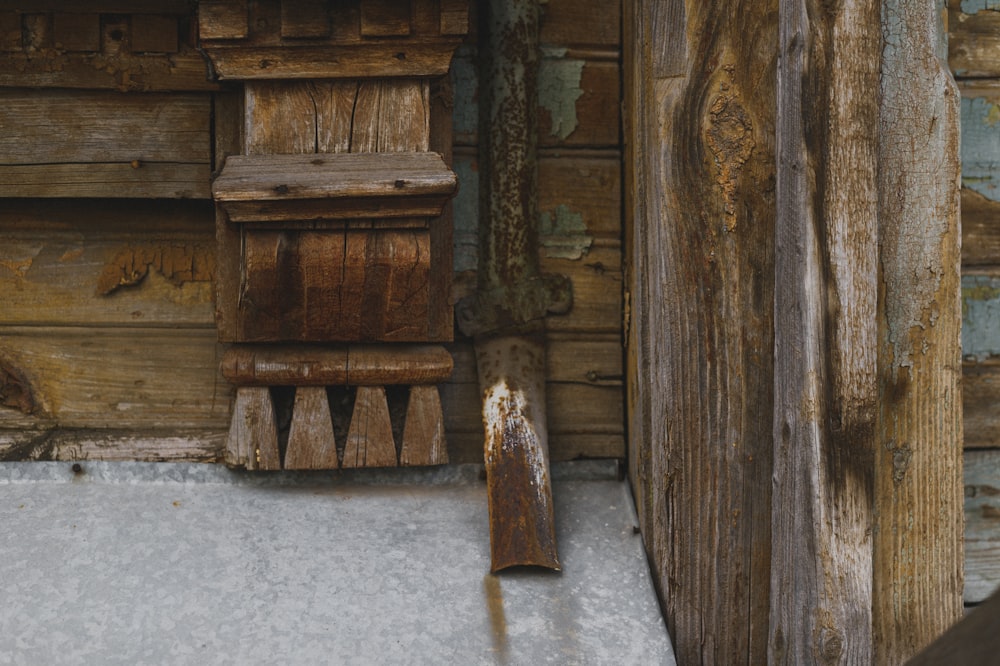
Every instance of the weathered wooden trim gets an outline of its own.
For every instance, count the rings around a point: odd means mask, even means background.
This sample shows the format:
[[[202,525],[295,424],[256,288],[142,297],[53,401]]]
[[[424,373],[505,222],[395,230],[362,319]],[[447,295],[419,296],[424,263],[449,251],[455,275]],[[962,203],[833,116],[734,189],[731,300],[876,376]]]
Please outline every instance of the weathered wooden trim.
[[[942,54],[941,16],[936,2],[917,0],[890,0],[882,5],[883,48],[881,88],[879,171],[879,294],[879,420],[875,470],[874,607],[875,663],[894,664],[906,660],[962,616],[962,452],[960,328],[960,226],[959,93]]]

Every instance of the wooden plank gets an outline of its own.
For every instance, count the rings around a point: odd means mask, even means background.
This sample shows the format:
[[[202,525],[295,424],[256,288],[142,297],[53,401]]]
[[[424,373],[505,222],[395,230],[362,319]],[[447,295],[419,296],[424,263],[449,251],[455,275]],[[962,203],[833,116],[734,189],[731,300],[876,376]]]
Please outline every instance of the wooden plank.
[[[614,147],[619,146],[620,126],[620,70],[617,62],[589,61],[573,58],[547,58],[542,61],[539,73],[539,146]]]
[[[704,1],[625,3],[625,146],[627,228],[629,314],[627,369],[630,473],[646,547],[679,663],[767,663],[771,536],[771,473],[773,368],[774,126],[776,103],[775,50],[760,45],[777,43],[777,1],[743,5],[737,21],[718,21],[733,10],[730,2]],[[701,65],[709,61],[720,65],[709,73]]]
[[[245,126],[244,130],[245,142],[244,151],[246,155],[265,155],[274,153],[289,154],[316,153],[317,127],[316,123],[317,109],[313,88],[309,82],[271,81],[253,81],[245,84]]]
[[[158,240],[136,234],[132,238],[85,237],[79,233],[50,231],[44,235],[0,234],[0,289],[4,294],[4,306],[0,311],[0,325],[48,324],[89,326],[100,325],[132,326],[136,325],[209,326],[213,324],[212,297],[215,253],[212,238],[205,235],[176,238],[157,234]]]
[[[84,461],[89,460],[159,462],[219,462],[222,457],[227,432],[219,429],[209,430],[180,431],[174,428],[160,431],[112,430],[63,430],[58,428],[42,430],[0,430],[0,460],[20,461],[35,460]]]
[[[311,84],[317,92],[314,96],[317,119],[317,153],[336,153],[349,152],[351,148],[352,125],[359,84],[354,81],[324,81]]]
[[[960,0],[948,0],[948,62],[956,76],[984,78],[1000,76],[1000,66],[995,55],[1000,51],[1000,14],[985,2],[971,3]],[[969,7],[973,10],[966,14],[963,7]]]
[[[546,327],[550,332],[568,333],[573,332],[610,333],[621,331],[623,316],[621,250],[616,244],[608,246],[593,246],[582,259],[572,260],[548,256],[543,251],[542,266],[543,272],[564,274],[570,278],[573,285],[573,306],[568,314],[547,316]]]
[[[0,125],[8,129],[0,137],[0,154],[4,165],[74,164],[81,163],[116,163],[120,165],[167,163],[210,164],[210,97],[197,94],[169,94],[127,95],[108,92],[30,91],[12,90],[0,92]]]
[[[962,265],[970,267],[995,265],[1000,264],[1000,201],[994,201],[973,190],[963,187],[961,191],[962,249]]]
[[[282,38],[298,39],[303,38],[324,38],[330,35],[330,18],[327,12],[327,2],[323,0],[300,0],[296,2],[281,2],[281,34]]]
[[[426,77],[442,76],[448,73],[452,53],[459,43],[457,37],[439,41],[430,41],[398,39],[356,44],[304,45],[291,49],[279,46],[227,46],[224,42],[206,43],[205,50],[211,59],[219,79],[288,79]]]
[[[184,329],[61,327],[0,327],[0,354],[5,368],[27,379],[37,407],[31,415],[14,409],[0,409],[0,427],[31,428],[41,423],[56,423],[67,428],[88,428],[149,429],[220,428],[228,425],[230,388],[218,371],[216,333],[210,328]]]
[[[55,48],[73,52],[95,52],[101,49],[101,30],[100,15],[96,13],[72,14],[59,12],[52,17],[52,31]]]
[[[211,170],[209,164],[160,163],[136,161],[134,166],[128,162],[120,163],[45,164],[0,166],[0,196],[8,197],[115,198],[191,198],[210,199]]]
[[[245,38],[248,34],[249,17],[247,0],[201,0],[198,7],[199,35],[201,39],[223,39],[228,40]]]
[[[965,520],[964,537],[965,581],[963,599],[966,604],[979,603],[995,592],[1000,586],[1000,450],[966,451],[964,458],[964,510]]]
[[[411,387],[400,451],[400,466],[437,465],[448,463],[448,459],[442,410],[438,389],[434,386],[419,385]]]
[[[369,37],[405,36],[410,34],[411,28],[411,0],[361,0],[360,6],[361,12],[361,36]]]
[[[50,50],[40,53],[10,53],[0,55],[0,87],[31,88],[52,88],[149,92],[204,91],[219,90],[219,84],[207,77],[204,57],[192,48],[184,47],[182,52],[170,54],[138,55],[119,52],[113,55],[86,53],[72,53]]]
[[[396,451],[392,433],[391,423],[384,389],[380,387],[363,387],[358,388],[344,453],[342,465],[344,469],[367,467],[393,467],[397,465]]]
[[[962,395],[963,401],[964,447],[968,449],[973,448],[989,448],[1000,447],[1000,412],[997,408],[1000,403],[1000,359],[992,358],[978,362],[966,362],[963,367],[962,377],[963,387]]]
[[[421,152],[376,153],[371,152],[319,155],[251,155],[230,157],[213,186],[213,197],[225,208],[232,222],[271,222],[316,219],[437,216],[458,185],[456,178],[437,153]]]
[[[161,241],[188,241],[200,238],[210,232],[213,209],[211,202],[184,200],[125,200],[115,199],[85,202],[56,199],[7,199],[0,208],[0,228],[6,234],[15,234],[22,239],[46,240],[50,238],[69,238],[74,234],[79,238],[81,234],[100,240],[119,240],[123,242],[149,241],[148,233],[154,228]]]
[[[938,51],[943,39],[940,12],[933,5],[891,0],[883,8],[883,39],[895,48],[883,49],[878,169],[879,181],[880,350],[878,358],[881,410],[876,452],[873,597],[877,663],[901,663],[962,617],[962,447],[960,310],[959,130],[960,94]],[[914,143],[906,136],[914,126],[927,128],[922,141]]]
[[[333,423],[325,387],[300,387],[296,388],[292,419],[284,465],[284,469],[336,469],[338,465]]]
[[[551,229],[560,236],[574,238],[582,235],[616,239],[621,237],[622,224],[621,213],[621,155],[616,151],[600,156],[578,156],[574,153],[541,154],[538,161],[539,210],[543,217],[542,227],[546,227],[544,220],[546,214],[551,221]],[[550,248],[554,246],[553,239],[543,237],[541,241],[544,247]]]
[[[243,467],[249,470],[277,470],[281,468],[278,447],[278,433],[275,421],[274,409],[269,390],[264,387],[242,387],[237,390],[225,452],[225,462],[229,465]]]
[[[549,0],[544,6],[540,23],[540,41],[547,45],[570,46],[596,46],[614,48],[620,46],[621,6],[620,0]]]
[[[143,53],[148,52],[173,53],[179,51],[178,17],[166,15],[139,15],[131,16],[131,48],[133,52]]]
[[[428,150],[429,128],[429,103],[427,82],[380,79],[360,82],[355,105],[350,151],[355,153],[415,151],[424,151]]]

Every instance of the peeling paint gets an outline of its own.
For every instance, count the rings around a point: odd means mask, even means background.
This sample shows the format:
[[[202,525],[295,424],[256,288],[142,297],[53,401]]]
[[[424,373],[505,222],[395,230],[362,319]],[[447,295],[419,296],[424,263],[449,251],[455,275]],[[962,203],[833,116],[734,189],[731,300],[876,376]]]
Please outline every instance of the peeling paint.
[[[1000,10],[1000,0],[962,0],[960,7],[961,12],[968,14],[974,14],[980,11],[991,10]]]
[[[964,357],[980,360],[993,356],[1000,355],[1000,278],[988,276],[975,275],[962,277],[962,348]]]
[[[538,105],[549,112],[551,119],[550,134],[564,140],[570,136],[578,125],[576,103],[583,94],[581,83],[584,61],[565,58],[566,49],[544,48],[538,75]]]
[[[962,98],[961,103],[961,136],[962,182],[964,186],[975,191],[992,200],[1000,200],[1000,106],[994,100],[982,98]]]
[[[101,295],[109,295],[122,287],[130,287],[140,284],[152,269],[177,287],[189,282],[209,282],[214,278],[215,264],[215,257],[209,248],[189,245],[154,245],[152,246],[126,246],[120,249],[106,265],[98,279],[97,292]]]
[[[559,203],[553,214],[544,210],[540,215],[540,226],[539,231],[542,245],[548,257],[575,260],[582,258],[589,250],[594,240],[593,236],[588,235],[582,214],[574,212],[567,206]]]

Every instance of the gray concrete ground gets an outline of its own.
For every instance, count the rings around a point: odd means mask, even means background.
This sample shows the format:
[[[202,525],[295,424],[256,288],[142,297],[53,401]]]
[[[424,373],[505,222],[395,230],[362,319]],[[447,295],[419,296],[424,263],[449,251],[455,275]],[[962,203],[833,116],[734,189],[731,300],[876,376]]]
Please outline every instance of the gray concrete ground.
[[[652,586],[626,484],[614,480],[613,465],[572,462],[553,469],[562,574],[526,570],[490,576],[485,486],[475,465],[420,471],[252,475],[204,464],[83,463],[77,475],[69,463],[1,463],[0,479],[0,664],[673,664],[673,654]]]

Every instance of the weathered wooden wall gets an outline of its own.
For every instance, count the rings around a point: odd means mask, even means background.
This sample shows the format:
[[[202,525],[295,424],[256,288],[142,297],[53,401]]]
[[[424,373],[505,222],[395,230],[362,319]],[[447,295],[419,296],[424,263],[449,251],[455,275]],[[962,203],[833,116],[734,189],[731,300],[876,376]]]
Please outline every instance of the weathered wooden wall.
[[[230,127],[236,86],[207,81],[205,61],[195,49],[193,3],[179,0],[57,2],[52,0],[22,11],[17,3],[0,3],[0,153],[0,196],[7,197],[0,213],[0,449],[0,458],[89,458],[213,460],[219,458],[231,409],[232,389],[217,370],[225,347],[216,343],[212,282],[217,274],[216,261],[234,254],[217,251],[209,176],[239,128]],[[576,307],[549,322],[548,389],[551,453],[555,460],[589,456],[624,457],[621,339],[622,306],[619,105],[620,2],[552,0],[544,5],[541,27],[543,61],[540,79],[540,207],[544,237],[540,253],[543,269],[572,277]],[[455,300],[475,284],[477,216],[475,18],[449,78],[454,94],[454,169],[460,177],[460,193],[455,203]],[[481,461],[483,432],[472,345],[461,338],[451,345],[456,371],[441,391],[452,462]]]
[[[960,86],[962,121],[962,226],[963,390],[965,441],[965,554],[966,576],[964,600],[967,605],[983,602],[1000,584],[1000,389],[1000,169],[1000,2],[949,0],[949,62]]]
[[[934,3],[891,0],[836,3],[808,0],[743,3],[647,0],[630,4],[625,23],[627,226],[629,313],[627,371],[631,468],[646,543],[680,661],[687,663],[901,663],[961,615],[961,533],[958,252],[958,99],[938,46],[940,15]]]

